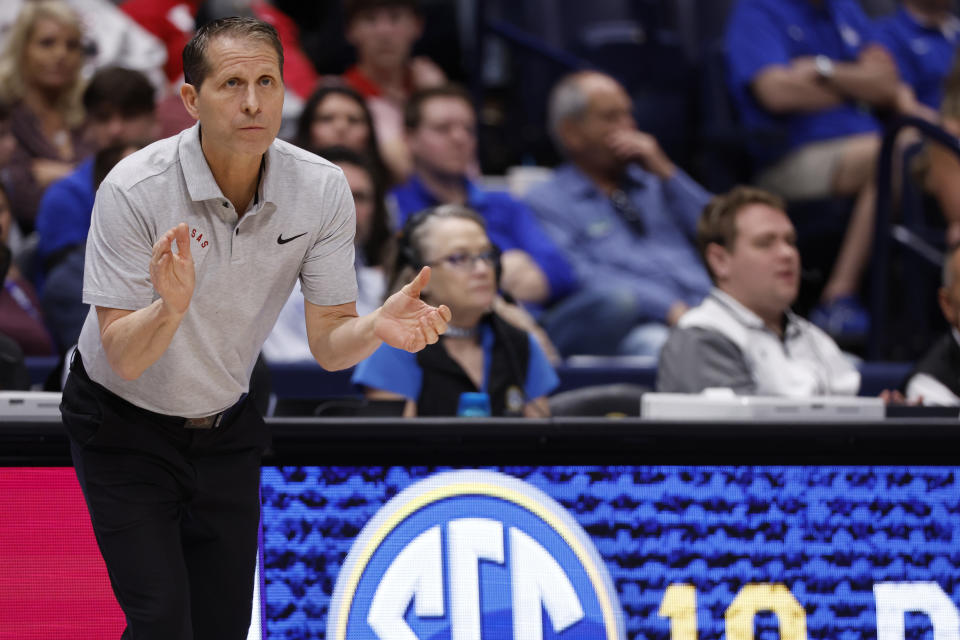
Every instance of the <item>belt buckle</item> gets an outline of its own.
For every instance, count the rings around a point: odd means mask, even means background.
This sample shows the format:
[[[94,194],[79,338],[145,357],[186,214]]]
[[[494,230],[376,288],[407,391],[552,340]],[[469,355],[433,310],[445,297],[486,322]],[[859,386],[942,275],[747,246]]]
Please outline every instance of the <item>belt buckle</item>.
[[[195,429],[211,429],[219,427],[223,414],[221,411],[221,413],[199,418],[186,418],[183,424],[184,428]]]

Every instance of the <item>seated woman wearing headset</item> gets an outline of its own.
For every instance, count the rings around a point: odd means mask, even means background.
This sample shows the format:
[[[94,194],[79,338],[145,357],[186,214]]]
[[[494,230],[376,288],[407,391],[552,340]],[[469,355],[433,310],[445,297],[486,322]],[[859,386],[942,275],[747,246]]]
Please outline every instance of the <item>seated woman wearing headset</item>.
[[[432,268],[431,279],[420,295],[431,304],[446,304],[452,313],[447,332],[434,344],[417,353],[410,353],[384,345],[356,367],[352,382],[363,386],[369,399],[406,399],[405,416],[456,416],[460,393],[486,391],[490,400],[491,415],[542,417],[549,415],[546,395],[558,385],[558,378],[543,351],[531,334],[509,323],[493,310],[497,303],[497,277],[499,269],[499,253],[487,236],[483,219],[471,209],[458,205],[442,205],[418,213],[407,221],[399,240],[395,267],[390,282],[395,285],[427,264]]]

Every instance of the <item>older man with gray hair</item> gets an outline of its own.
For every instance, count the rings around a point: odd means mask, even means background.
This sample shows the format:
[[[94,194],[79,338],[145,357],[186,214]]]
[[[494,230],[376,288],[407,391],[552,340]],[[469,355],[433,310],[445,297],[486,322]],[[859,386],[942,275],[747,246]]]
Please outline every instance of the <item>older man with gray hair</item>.
[[[950,327],[949,332],[942,336],[919,361],[906,386],[907,401],[934,406],[960,406],[960,328],[960,261],[960,252],[955,245],[945,258],[942,276],[942,285],[939,291],[939,302],[942,312]]]
[[[565,76],[552,91],[549,104],[549,120],[554,141],[568,160],[549,181],[531,190],[526,199],[553,240],[564,249],[582,283],[601,283],[633,318],[631,329],[619,342],[620,353],[655,355],[667,337],[667,330],[689,308],[699,303],[711,285],[692,243],[699,213],[711,196],[666,156],[653,136],[637,129],[629,95],[616,80],[599,72],[585,71]]]

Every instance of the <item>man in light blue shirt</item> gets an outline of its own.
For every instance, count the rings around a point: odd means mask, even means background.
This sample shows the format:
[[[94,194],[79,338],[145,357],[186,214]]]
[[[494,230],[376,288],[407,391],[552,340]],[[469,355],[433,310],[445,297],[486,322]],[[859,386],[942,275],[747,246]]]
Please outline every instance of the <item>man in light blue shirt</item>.
[[[620,353],[655,355],[667,336],[667,327],[674,324],[686,309],[699,303],[711,285],[692,243],[699,214],[711,195],[668,159],[654,137],[638,130],[632,115],[632,102],[623,88],[613,78],[597,72],[577,72],[562,79],[550,95],[549,122],[556,142],[569,161],[558,169],[551,180],[532,189],[526,197],[544,228],[572,261],[580,282],[602,293],[633,319],[624,335],[618,336]]]

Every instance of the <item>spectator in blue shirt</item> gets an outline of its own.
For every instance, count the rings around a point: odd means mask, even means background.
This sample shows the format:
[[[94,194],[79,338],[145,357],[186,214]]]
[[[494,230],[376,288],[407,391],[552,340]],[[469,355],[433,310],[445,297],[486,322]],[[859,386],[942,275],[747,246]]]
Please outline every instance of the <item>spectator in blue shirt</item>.
[[[439,204],[462,204],[474,209],[485,219],[490,239],[503,251],[501,289],[520,302],[544,304],[569,294],[574,288],[573,273],[564,256],[543,232],[527,206],[507,193],[485,190],[467,177],[476,163],[476,117],[468,95],[458,87],[448,85],[414,93],[408,102],[405,114],[406,135],[414,166],[414,174],[407,182],[392,191],[402,225],[414,213]]]
[[[912,111],[917,107],[911,92],[903,92],[894,60],[877,39],[873,26],[855,0],[741,0],[731,14],[726,35],[730,89],[746,128],[758,133],[779,129],[785,134],[781,145],[757,144],[771,138],[770,134],[753,136],[751,148],[758,167],[757,184],[792,201],[843,196],[855,196],[855,206],[836,262],[823,290],[821,304],[810,317],[833,334],[865,333],[869,318],[855,296],[870,252],[876,193],[874,175],[880,143],[879,125],[868,109]]]
[[[697,220],[710,195],[665,155],[654,137],[637,129],[632,113],[632,102],[623,87],[613,78],[597,72],[577,72],[562,79],[550,94],[549,122],[555,141],[568,160],[547,183],[535,186],[526,197],[547,232],[573,262],[580,283],[602,292],[624,310],[629,320],[618,339],[618,352],[655,356],[666,339],[668,326],[672,326],[687,309],[698,304],[711,286],[693,243]]]
[[[879,39],[888,49],[895,58],[901,79],[912,91],[919,102],[932,111],[928,115],[935,120],[935,110],[939,109],[943,93],[943,84],[951,69],[960,39],[960,20],[953,12],[954,0],[904,0],[896,13],[878,22]]]

